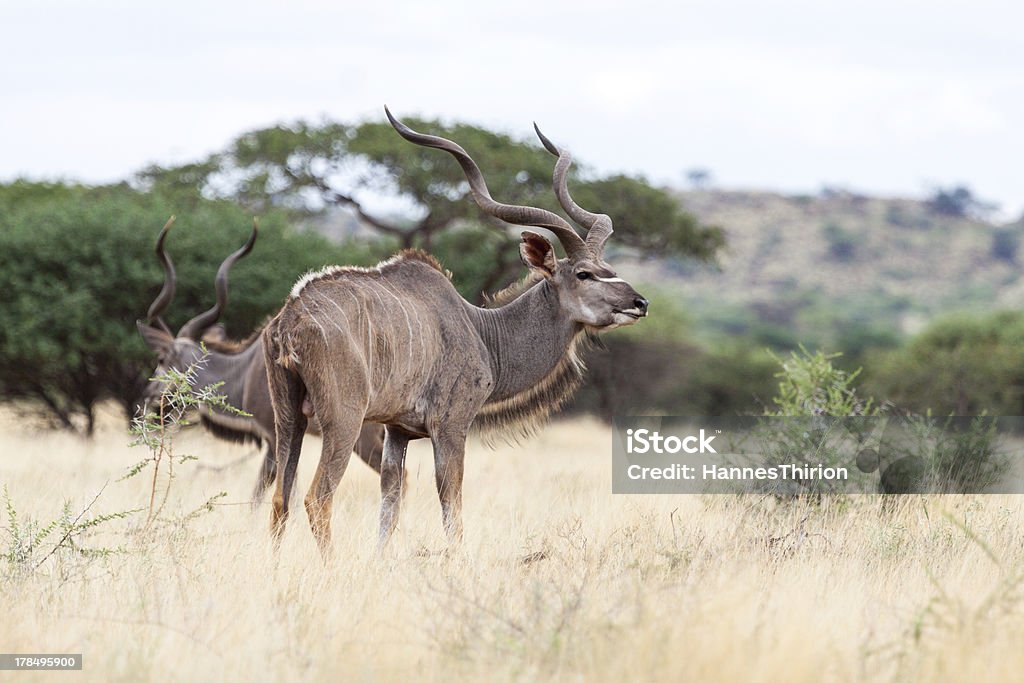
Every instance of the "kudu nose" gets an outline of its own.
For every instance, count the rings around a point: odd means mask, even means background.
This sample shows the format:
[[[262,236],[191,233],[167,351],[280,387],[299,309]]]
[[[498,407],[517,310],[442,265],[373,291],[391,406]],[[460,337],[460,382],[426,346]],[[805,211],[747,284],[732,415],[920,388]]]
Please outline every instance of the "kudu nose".
[[[649,301],[641,297],[637,297],[634,301],[635,307],[639,310],[645,315],[647,314],[648,304],[649,306]]]

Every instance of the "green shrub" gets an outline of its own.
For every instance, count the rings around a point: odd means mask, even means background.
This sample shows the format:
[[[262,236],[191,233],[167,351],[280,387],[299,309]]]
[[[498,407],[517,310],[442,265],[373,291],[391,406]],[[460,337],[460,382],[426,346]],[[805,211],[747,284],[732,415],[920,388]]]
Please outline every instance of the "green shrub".
[[[1004,312],[983,316],[959,314],[938,320],[904,346],[893,351],[869,353],[866,358],[865,384],[873,394],[884,398],[902,410],[917,413],[933,412],[939,415],[1022,415],[1024,410],[1024,315],[1017,312]]]
[[[770,416],[831,416],[836,417],[876,415],[880,412],[872,398],[865,399],[858,395],[854,384],[861,371],[848,372],[834,366],[832,362],[843,354],[837,353],[826,354],[820,350],[811,353],[802,345],[798,352],[794,351],[786,358],[773,357],[782,369],[775,376],[779,379],[777,395],[773,399],[775,409],[765,411]]]

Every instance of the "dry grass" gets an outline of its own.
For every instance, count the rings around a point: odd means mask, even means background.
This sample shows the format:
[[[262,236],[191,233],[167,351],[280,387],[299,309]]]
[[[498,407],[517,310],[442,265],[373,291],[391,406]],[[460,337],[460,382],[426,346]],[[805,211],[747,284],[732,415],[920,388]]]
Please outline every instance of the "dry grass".
[[[176,449],[202,457],[179,468],[167,514],[184,513],[223,489],[228,503],[185,524],[168,524],[147,538],[129,532],[139,521],[100,528],[93,545],[126,545],[126,554],[48,562],[26,577],[1,580],[0,650],[10,652],[83,652],[88,680],[555,679],[584,680],[1018,680],[1024,668],[1024,551],[1021,534],[1024,509],[1020,497],[909,497],[887,511],[872,497],[814,506],[745,498],[611,496],[609,432],[594,421],[553,424],[533,441],[492,451],[471,443],[466,476],[467,539],[463,550],[446,557],[429,450],[420,444],[410,452],[411,490],[395,542],[383,558],[374,552],[378,491],[374,474],[354,460],[334,505],[336,559],[323,565],[302,512],[293,517],[278,561],[269,548],[267,506],[253,514],[245,502],[258,466],[255,457],[217,471],[209,466],[230,464],[251,451],[214,442],[200,432],[183,434]],[[93,513],[145,506],[149,487],[144,478],[113,482],[141,455],[127,448],[123,424],[108,418],[92,443],[65,435],[20,433],[9,417],[0,417],[0,478],[21,514],[52,520],[67,497],[80,509],[110,480]],[[299,485],[309,482],[319,443],[309,439]],[[0,529],[0,554],[9,539]]]

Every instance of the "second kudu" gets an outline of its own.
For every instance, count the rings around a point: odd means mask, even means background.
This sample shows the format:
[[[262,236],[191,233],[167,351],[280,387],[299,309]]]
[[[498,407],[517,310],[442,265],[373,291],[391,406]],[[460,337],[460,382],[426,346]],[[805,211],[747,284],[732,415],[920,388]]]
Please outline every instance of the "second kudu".
[[[233,264],[251,251],[258,234],[255,225],[247,243],[224,260],[218,269],[215,282],[216,305],[185,323],[175,336],[161,316],[175,295],[177,280],[174,264],[164,249],[164,241],[173,223],[173,217],[163,228],[157,241],[156,252],[165,270],[165,279],[161,290],[149,309],[146,323],[138,322],[138,329],[149,347],[157,354],[158,364],[153,376],[155,378],[173,368],[180,371],[195,365],[195,385],[200,388],[221,382],[218,391],[225,396],[228,404],[248,414],[244,416],[206,408],[201,415],[202,424],[216,437],[237,442],[252,441],[263,446],[262,463],[253,494],[253,502],[257,503],[274,480],[276,472],[275,430],[266,372],[262,338],[258,332],[243,342],[232,342],[213,332],[227,305],[228,293],[228,273]],[[360,430],[354,447],[359,456],[376,471],[380,471],[383,431],[380,425],[368,424]],[[144,405],[159,400],[165,385],[152,380],[144,393]],[[303,407],[312,416],[311,404]]]
[[[273,501],[272,531],[279,538],[288,514],[289,499],[307,420],[301,406],[310,399],[322,426],[323,452],[304,506],[322,553],[329,554],[331,503],[364,420],[387,425],[381,472],[382,502],[378,542],[383,546],[395,528],[402,498],[406,449],[410,439],[431,438],[434,454],[436,482],[449,543],[458,544],[464,531],[461,516],[464,450],[469,427],[509,429],[538,422],[559,406],[578,385],[584,368],[577,355],[578,342],[587,335],[631,324],[647,314],[648,302],[604,261],[603,249],[613,229],[609,217],[584,211],[571,199],[565,182],[572,157],[538,133],[545,147],[558,157],[553,182],[558,200],[569,216],[586,230],[585,239],[561,216],[540,208],[502,204],[492,199],[478,165],[459,145],[446,139],[414,132],[385,111],[392,125],[407,141],[450,152],[462,167],[476,203],[487,213],[509,223],[545,228],[556,235],[567,255],[559,260],[550,241],[536,232],[523,231],[520,253],[531,274],[507,304],[493,309],[478,308],[462,298],[434,257],[419,251],[405,251],[374,268],[331,267],[300,279],[280,312],[262,333],[277,432],[279,476]]]

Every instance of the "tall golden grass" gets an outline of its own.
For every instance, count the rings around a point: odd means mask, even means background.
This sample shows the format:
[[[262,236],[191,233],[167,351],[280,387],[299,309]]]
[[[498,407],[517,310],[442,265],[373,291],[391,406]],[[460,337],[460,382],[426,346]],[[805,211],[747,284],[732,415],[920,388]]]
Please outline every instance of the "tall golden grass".
[[[354,458],[339,490],[334,511],[334,559],[322,563],[300,503],[319,454],[319,441],[307,438],[294,513],[278,558],[270,549],[267,504],[253,513],[246,501],[258,467],[254,449],[222,444],[195,430],[180,434],[175,450],[200,457],[177,468],[163,525],[147,535],[137,532],[142,518],[100,526],[88,542],[94,547],[122,547],[125,552],[98,558],[57,555],[33,570],[1,579],[0,652],[83,652],[85,680],[666,680],[789,681],[1020,680],[1024,673],[1024,508],[1020,497],[907,497],[887,506],[874,497],[787,504],[751,497],[613,496],[610,492],[610,431],[595,421],[553,423],[532,441],[493,450],[470,443],[465,482],[466,542],[459,551],[446,555],[429,446],[419,442],[409,451],[410,490],[395,541],[381,557],[375,547],[379,491],[375,475]],[[7,413],[0,417],[0,479],[22,520],[31,515],[45,522],[57,516],[65,498],[79,511],[105,486],[88,515],[144,507],[150,494],[146,475],[115,481],[143,455],[129,448],[123,422],[108,416],[94,440],[26,430]],[[211,511],[184,522],[179,518],[221,490],[230,494]],[[6,550],[10,534],[0,529],[0,554]],[[46,674],[18,674],[16,680],[42,680]]]

